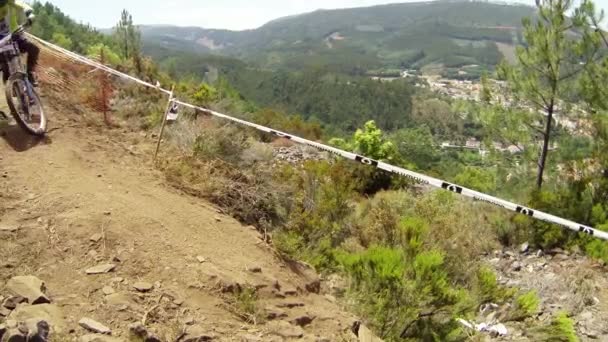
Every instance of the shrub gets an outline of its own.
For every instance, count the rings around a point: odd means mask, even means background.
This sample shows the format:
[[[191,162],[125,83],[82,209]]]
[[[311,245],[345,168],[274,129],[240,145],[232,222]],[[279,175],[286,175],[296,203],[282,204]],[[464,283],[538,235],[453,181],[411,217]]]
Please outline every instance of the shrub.
[[[496,189],[496,177],[495,172],[477,167],[465,167],[465,169],[455,177],[454,181],[459,184],[466,187],[482,192],[487,193],[493,193]]]
[[[241,160],[247,165],[251,165],[260,162],[270,164],[274,157],[274,151],[272,147],[268,144],[262,143],[255,141],[249,142],[249,147],[244,150],[241,155]]]
[[[551,324],[551,332],[549,333],[550,337],[548,340],[554,341],[575,342],[580,341],[575,332],[574,323],[568,316],[565,312],[558,312],[554,318]]]
[[[361,217],[361,227],[359,235],[363,245],[368,247],[374,245],[401,246],[400,231],[398,225],[399,221],[404,213],[400,211],[398,207],[384,199],[380,198],[376,203],[367,205],[369,206]]]
[[[423,252],[413,257],[409,257],[400,249],[381,247],[372,247],[364,252],[356,254],[341,254],[338,258],[352,281],[351,293],[359,302],[358,310],[370,319],[372,327],[379,333],[381,338],[393,340],[415,336],[421,340],[433,339],[446,340],[447,336],[458,334],[458,329],[449,318],[458,303],[464,301],[463,292],[457,288],[453,288],[445,271],[443,254],[437,251]]]
[[[245,224],[255,224],[259,229],[268,230],[272,224],[276,224],[280,217],[276,188],[271,185],[270,181],[272,178],[268,169],[258,168],[252,171],[248,171],[237,168],[220,160],[208,161],[203,161],[193,156],[179,157],[164,161],[160,166],[170,184],[190,194],[205,198],[222,208]]]
[[[585,245],[585,250],[588,255],[594,258],[600,259],[608,263],[608,242],[597,239],[594,239],[590,241]]]
[[[540,303],[540,299],[535,291],[530,291],[516,297],[514,305],[508,319],[516,321],[520,321],[532,316],[537,313]]]
[[[485,303],[491,302],[498,303],[503,303],[512,299],[516,291],[515,289],[507,288],[499,285],[495,273],[490,269],[486,267],[481,267],[478,272],[477,281],[477,291],[479,296],[480,302]]]
[[[261,323],[262,317],[262,311],[258,304],[258,296],[255,288],[251,287],[245,287],[241,288],[238,288],[233,298],[229,300],[229,304],[233,312],[242,319],[247,322],[253,324]]]
[[[354,136],[354,145],[357,152],[361,153],[367,157],[379,160],[391,160],[395,158],[397,154],[394,144],[383,137],[383,133],[376,125],[375,121],[368,121],[362,129],[357,130]]]
[[[294,231],[280,230],[273,235],[273,241],[276,248],[281,252],[287,255],[301,259],[305,259],[301,253],[306,250],[306,245],[303,236]]]
[[[277,111],[269,109],[264,109],[254,112],[252,119],[253,121],[261,125],[269,127],[309,139],[318,140],[323,136],[323,130],[320,123],[308,120],[304,120],[300,115],[290,115]]]
[[[544,327],[538,328],[533,334],[536,339],[539,340],[557,342],[579,342],[580,340],[577,335],[575,329],[575,324],[572,319],[569,318],[567,312],[557,312],[554,316],[550,324]]]
[[[102,43],[99,43],[88,47],[87,52],[88,57],[96,59],[101,62],[103,54],[103,62],[107,65],[111,65],[115,66],[121,64],[121,59],[118,54],[114,52],[111,48],[106,45]]]
[[[226,125],[217,127],[211,127],[202,131],[196,139],[193,148],[194,154],[198,157],[206,160],[219,159],[229,162],[234,163],[238,162],[244,150],[249,147],[250,143],[244,132],[240,129],[232,125]]]
[[[205,107],[209,105],[209,104],[217,99],[217,90],[211,86],[205,83],[201,83],[196,91],[191,96],[194,103],[196,105]]]
[[[418,217],[408,217],[402,219],[397,229],[399,235],[398,239],[401,245],[405,247],[406,253],[411,256],[417,255],[422,249],[426,236],[425,236],[429,229],[428,223],[424,220]]]
[[[166,130],[166,138],[169,142],[171,144],[178,148],[181,152],[190,153],[202,129],[200,123],[196,120],[185,118],[180,118],[180,119],[168,126]]]

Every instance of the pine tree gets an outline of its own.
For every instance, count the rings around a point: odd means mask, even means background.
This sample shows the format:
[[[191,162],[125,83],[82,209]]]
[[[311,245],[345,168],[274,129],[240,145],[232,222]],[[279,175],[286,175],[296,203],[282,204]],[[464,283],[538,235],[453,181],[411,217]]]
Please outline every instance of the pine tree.
[[[585,38],[573,38],[573,33],[587,30],[590,16],[585,0],[580,7],[575,9],[572,18],[568,17],[573,7],[573,0],[549,0],[538,3],[538,19],[533,22],[529,19],[523,20],[525,47],[520,47],[517,52],[517,62],[514,66],[503,63],[499,69],[501,75],[507,79],[510,88],[519,105],[528,106],[533,115],[528,115],[524,122],[542,143],[538,166],[536,184],[538,188],[542,188],[544,175],[554,128],[556,115],[565,115],[567,110],[565,100],[571,96],[574,83],[580,73],[594,58],[598,50],[597,45]]]
[[[481,78],[481,89],[480,100],[484,103],[490,103],[492,99],[491,87],[490,86],[487,72],[483,71]]]
[[[121,57],[125,60],[132,60],[138,74],[141,74],[143,67],[141,52],[141,34],[138,28],[134,25],[132,15],[127,10],[123,10],[121,14],[121,18],[115,29],[115,38],[121,52]]]

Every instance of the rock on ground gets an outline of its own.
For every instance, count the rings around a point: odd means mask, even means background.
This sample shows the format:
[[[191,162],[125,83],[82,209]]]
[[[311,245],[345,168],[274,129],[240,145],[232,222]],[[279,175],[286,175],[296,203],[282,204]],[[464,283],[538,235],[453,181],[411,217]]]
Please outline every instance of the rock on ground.
[[[98,334],[90,334],[82,336],[78,340],[78,342],[124,342],[124,340],[118,339],[110,336]]]
[[[133,288],[140,292],[148,292],[152,290],[154,286],[152,284],[145,282],[138,282],[134,284],[133,283]]]
[[[111,333],[111,329],[104,325],[96,321],[89,318],[83,318],[79,321],[79,325],[84,328],[92,332],[110,335]]]
[[[212,341],[214,338],[214,336],[201,326],[190,326],[185,330],[185,335],[181,341],[188,342],[197,342]]]
[[[304,327],[312,323],[315,318],[316,317],[313,317],[308,315],[304,315],[296,318],[291,321],[292,324]]]
[[[304,336],[304,331],[301,327],[292,325],[287,322],[283,321],[273,321],[268,326],[271,334],[280,336],[281,337],[289,339],[290,338],[300,338]]]
[[[17,304],[26,303],[28,299],[21,296],[12,296],[5,299],[2,304],[3,307],[10,310],[13,310],[19,305]]]
[[[30,304],[37,304],[50,303],[49,298],[42,292],[46,290],[44,282],[34,276],[18,276],[10,279],[6,286],[9,291],[16,295],[21,296],[27,299]]]
[[[39,304],[41,305],[25,306],[20,306],[10,314],[9,319],[19,322],[27,322],[31,324],[32,321],[40,322],[41,321],[45,321],[51,326],[53,333],[61,333],[67,330],[67,325],[64,319],[63,313],[58,306],[51,304]]]
[[[111,264],[102,264],[90,268],[86,270],[86,274],[92,275],[99,274],[103,274],[111,272],[116,266],[117,265]]]
[[[359,342],[383,342],[383,340],[379,338],[375,335],[373,333],[369,328],[364,325],[360,325],[359,328],[358,332],[358,336]]]
[[[105,296],[105,300],[108,305],[116,306],[125,305],[129,306],[133,304],[133,300],[129,297],[129,295],[124,293],[118,292]]]

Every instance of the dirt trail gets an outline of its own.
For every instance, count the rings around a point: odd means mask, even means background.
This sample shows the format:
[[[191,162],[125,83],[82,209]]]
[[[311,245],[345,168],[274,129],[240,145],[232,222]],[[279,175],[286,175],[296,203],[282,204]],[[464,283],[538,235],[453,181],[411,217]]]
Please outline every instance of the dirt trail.
[[[126,337],[129,323],[141,321],[148,311],[146,324],[164,340],[173,339],[187,326],[200,328],[219,341],[262,340],[279,341],[304,334],[305,340],[345,340],[353,337],[348,330],[354,319],[333,303],[333,298],[308,292],[305,286],[315,279],[305,267],[287,266],[262,240],[254,229],[242,225],[201,200],[181,193],[164,183],[162,175],[155,171],[150,161],[153,141],[140,133],[86,126],[87,119],[50,110],[53,130],[44,141],[37,141],[23,134],[17,127],[0,124],[0,227],[6,227],[0,234],[0,297],[7,281],[13,276],[32,274],[45,281],[51,301],[62,309],[72,339],[86,333],[77,323],[82,317],[90,317],[111,327],[115,336]],[[257,324],[247,323],[236,315],[242,300],[230,304],[236,285],[258,287],[259,298],[255,303],[264,318],[269,311],[284,317]],[[85,275],[86,268],[105,263],[117,265],[113,272],[99,275]],[[140,280],[156,285],[150,293],[139,293],[131,286]],[[299,317],[313,318],[303,331],[292,321]],[[286,304],[298,304],[295,308],[277,308]]]

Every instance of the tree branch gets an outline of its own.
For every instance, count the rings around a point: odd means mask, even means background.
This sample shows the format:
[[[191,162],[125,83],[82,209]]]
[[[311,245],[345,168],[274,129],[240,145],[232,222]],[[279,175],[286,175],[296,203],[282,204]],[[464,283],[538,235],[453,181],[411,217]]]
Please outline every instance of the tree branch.
[[[596,32],[600,34],[600,36],[604,42],[607,48],[608,46],[608,40],[604,34],[603,30],[600,27],[595,17],[592,17],[592,22],[596,29]]]
[[[541,135],[545,136],[545,132],[541,129],[537,127],[536,127],[529,123],[524,123],[524,125],[525,125],[529,128],[537,132],[538,133],[543,134]]]
[[[438,308],[430,312],[424,313],[419,313],[417,318],[413,320],[405,327],[400,335],[401,338],[405,338],[407,337],[407,333],[412,326],[421,319],[427,317],[431,317],[438,313],[445,310],[441,309],[443,308]]]

